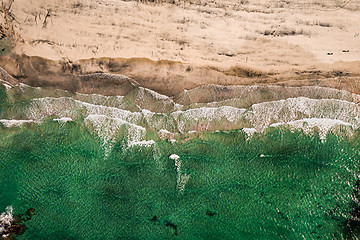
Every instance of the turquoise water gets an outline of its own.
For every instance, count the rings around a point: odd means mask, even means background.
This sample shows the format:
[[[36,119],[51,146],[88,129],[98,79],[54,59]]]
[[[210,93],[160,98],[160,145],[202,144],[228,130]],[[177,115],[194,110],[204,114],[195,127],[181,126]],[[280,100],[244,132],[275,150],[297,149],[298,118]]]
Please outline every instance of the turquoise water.
[[[25,222],[27,229],[16,239],[304,239],[332,239],[351,238],[348,225],[354,206],[353,198],[359,170],[360,133],[349,138],[328,134],[326,141],[321,141],[317,134],[307,135],[282,129],[269,129],[265,134],[255,134],[249,139],[240,131],[204,133],[198,137],[182,142],[157,141],[152,147],[128,147],[120,136],[107,157],[99,137],[89,132],[81,120],[62,124],[52,121],[46,121],[40,125],[35,124],[20,128],[1,128],[0,135],[0,212],[10,205],[14,208],[15,214],[24,214],[28,208],[34,208],[36,213],[31,220]],[[183,191],[179,190],[179,177],[189,176]],[[180,169],[175,166],[175,160],[168,158],[172,154],[177,154],[181,163]]]

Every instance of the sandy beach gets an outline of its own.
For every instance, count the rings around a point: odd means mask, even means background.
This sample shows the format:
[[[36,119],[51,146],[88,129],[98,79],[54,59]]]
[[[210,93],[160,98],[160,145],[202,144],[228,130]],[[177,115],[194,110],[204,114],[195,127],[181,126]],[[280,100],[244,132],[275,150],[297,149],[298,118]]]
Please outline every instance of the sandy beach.
[[[98,92],[111,95],[123,92],[106,90],[109,83],[100,84],[96,87],[78,88],[79,75],[101,72],[119,74],[132,78],[140,85],[169,96],[177,95],[184,90],[208,84],[228,85],[277,84],[292,86],[302,86],[306,85],[327,86],[359,93],[360,54],[359,41],[360,4],[355,1],[317,1],[313,0],[295,1],[270,1],[253,0],[236,2],[223,0],[219,1],[130,2],[109,0],[103,1],[69,0],[65,1],[21,0],[9,0],[3,1],[3,13],[7,12],[12,17],[1,20],[12,26],[13,46],[11,53],[0,58],[0,65],[8,72],[23,82],[35,86],[52,86],[85,93]]]

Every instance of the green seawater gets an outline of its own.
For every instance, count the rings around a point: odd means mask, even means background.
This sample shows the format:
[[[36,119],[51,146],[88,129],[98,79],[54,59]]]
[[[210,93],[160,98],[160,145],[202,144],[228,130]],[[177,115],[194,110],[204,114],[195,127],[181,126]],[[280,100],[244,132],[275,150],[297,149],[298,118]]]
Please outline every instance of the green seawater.
[[[253,135],[250,139],[240,131],[204,133],[199,137],[182,142],[157,141],[153,147],[136,146],[129,148],[120,135],[107,155],[99,137],[88,130],[81,120],[60,124],[50,120],[38,125],[34,124],[23,127],[0,128],[0,213],[11,204],[16,214],[24,214],[28,208],[34,208],[36,213],[31,220],[25,222],[26,231],[16,239],[234,239],[331,239],[352,238],[347,226],[354,207],[355,187],[358,179],[359,165],[360,134],[356,133],[350,138],[328,134],[326,141],[321,141],[316,133],[306,135],[300,132],[291,132],[285,129],[269,129],[266,133]],[[181,191],[177,182],[179,177],[190,176]],[[175,166],[175,160],[168,157],[172,154],[177,154],[181,163],[180,169]]]

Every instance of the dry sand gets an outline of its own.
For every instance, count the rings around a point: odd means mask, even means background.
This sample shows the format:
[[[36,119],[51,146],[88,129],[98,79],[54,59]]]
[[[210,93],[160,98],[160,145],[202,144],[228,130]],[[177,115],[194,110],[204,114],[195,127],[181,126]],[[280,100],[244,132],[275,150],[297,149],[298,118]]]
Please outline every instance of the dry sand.
[[[141,85],[168,95],[177,94],[183,90],[207,84],[220,84],[227,85],[265,83],[279,83],[292,85],[317,85],[334,87],[359,93],[358,85],[360,69],[360,5],[358,1],[321,0],[283,1],[248,0],[236,1],[221,0],[217,1],[193,1],[151,2],[143,3],[134,1],[102,0],[91,1],[87,0],[2,0],[3,6],[12,14],[16,43],[11,55],[0,59],[0,65],[11,74],[32,85],[49,85],[44,79],[53,82],[74,78],[69,76],[97,72],[108,72],[126,75],[133,78]]]

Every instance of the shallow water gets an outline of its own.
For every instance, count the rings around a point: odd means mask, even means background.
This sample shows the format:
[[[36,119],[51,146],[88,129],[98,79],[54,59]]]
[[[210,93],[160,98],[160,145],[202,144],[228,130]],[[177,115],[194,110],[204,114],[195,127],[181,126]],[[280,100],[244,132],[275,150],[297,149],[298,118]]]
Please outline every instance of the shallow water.
[[[359,142],[360,136],[357,132],[351,139],[329,134],[324,142],[316,134],[303,134],[299,132],[291,132],[283,128],[270,129],[264,134],[256,133],[250,138],[240,131],[206,133],[185,142],[158,141],[153,145],[128,147],[121,135],[108,153],[99,137],[89,132],[81,120],[61,124],[53,121],[46,121],[40,125],[33,124],[23,128],[4,128],[0,130],[0,211],[4,211],[7,206],[13,206],[14,214],[22,214],[33,207],[37,213],[26,224],[27,230],[16,239],[304,239],[333,239],[350,238],[348,221],[354,205],[353,198],[359,170]],[[179,159],[168,158],[172,154],[178,155]]]

